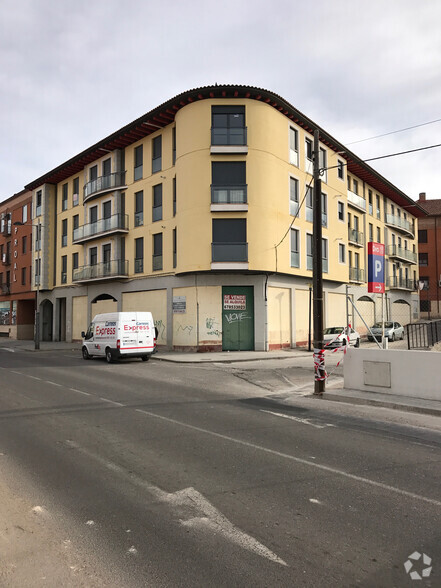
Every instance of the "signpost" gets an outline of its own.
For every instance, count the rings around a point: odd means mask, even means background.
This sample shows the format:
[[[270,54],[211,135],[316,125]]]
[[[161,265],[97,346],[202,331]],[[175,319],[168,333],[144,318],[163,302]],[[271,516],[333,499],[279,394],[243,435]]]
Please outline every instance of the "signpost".
[[[382,338],[383,348],[387,348],[387,343],[384,336],[385,320],[385,294],[384,271],[384,260],[385,248],[384,244],[372,242],[368,242],[368,292],[373,293],[382,294]]]

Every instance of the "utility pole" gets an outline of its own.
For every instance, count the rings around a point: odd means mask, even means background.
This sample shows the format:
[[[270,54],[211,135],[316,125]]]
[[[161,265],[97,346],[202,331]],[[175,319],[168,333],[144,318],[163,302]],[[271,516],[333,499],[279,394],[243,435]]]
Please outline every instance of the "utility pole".
[[[313,163],[313,179],[314,183],[313,188],[313,308],[314,324],[313,328],[314,344],[314,360],[315,372],[314,395],[322,395],[325,389],[325,370],[323,334],[323,284],[322,251],[322,207],[321,188],[320,165],[319,157],[320,153],[319,144],[319,132],[316,128],[314,132]]]

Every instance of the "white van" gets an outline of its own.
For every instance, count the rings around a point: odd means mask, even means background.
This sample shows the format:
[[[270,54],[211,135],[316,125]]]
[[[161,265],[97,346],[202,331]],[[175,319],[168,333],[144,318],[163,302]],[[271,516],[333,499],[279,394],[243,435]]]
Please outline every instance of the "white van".
[[[140,358],[144,361],[148,360],[156,348],[156,331],[151,312],[116,312],[96,315],[90,325],[86,333],[82,332],[83,341],[82,346],[82,354],[84,359],[89,359],[95,356],[105,357],[108,363],[121,358]]]

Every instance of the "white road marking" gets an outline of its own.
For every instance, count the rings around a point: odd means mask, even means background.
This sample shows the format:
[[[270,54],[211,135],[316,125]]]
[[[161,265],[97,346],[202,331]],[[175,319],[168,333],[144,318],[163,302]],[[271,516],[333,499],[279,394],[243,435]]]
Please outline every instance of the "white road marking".
[[[441,507],[441,501],[430,498],[414,493],[380,482],[359,476],[328,466],[312,462],[308,460],[273,450],[253,443],[238,439],[199,427],[178,421],[174,419],[153,413],[140,409],[135,409],[135,411],[157,419],[177,425],[221,439],[247,447],[286,459],[343,477],[354,480],[363,484],[372,486],[410,498],[422,501],[436,506]]]
[[[308,500],[312,503],[322,505],[320,504],[324,504],[322,502],[317,499],[311,498]]]
[[[41,378],[35,376],[29,375],[28,376],[28,377],[39,381],[42,381]]]
[[[85,524],[89,526],[94,526],[95,524],[96,523],[92,520],[88,520]]]
[[[47,383],[48,383],[55,386],[62,387],[63,387],[63,385],[58,383],[46,380],[44,380],[46,384]]]
[[[102,397],[100,397],[101,400],[107,402],[111,403],[115,405],[123,407],[125,405],[119,402],[113,401],[109,399]]]
[[[14,349],[6,348],[3,347],[1,348],[0,349],[1,350],[13,353],[16,351]]]
[[[19,375],[24,375],[22,374],[24,373],[20,372],[14,370],[11,370],[11,374],[12,373]]]
[[[129,482],[144,489],[152,495],[159,501],[166,503],[178,510],[182,515],[180,522],[182,526],[209,529],[216,534],[220,534],[232,542],[244,548],[283,566],[288,566],[285,562],[265,546],[249,535],[236,527],[201,494],[192,486],[173,493],[168,493],[146,481],[118,465],[79,445],[71,440],[66,440],[67,445],[94,459],[107,468],[125,476]]]
[[[69,388],[69,390],[88,396],[92,395],[91,394],[87,392],[82,391],[77,389],[71,388]]]
[[[297,422],[314,427],[315,428],[321,429],[329,427],[335,427],[335,425],[331,424],[318,425],[311,422],[310,423],[310,419],[304,419],[302,418],[284,414],[261,409],[261,412],[264,412],[276,416],[296,421]]]
[[[130,554],[137,554],[138,552],[138,550],[133,546],[132,546],[128,549],[127,553]]]

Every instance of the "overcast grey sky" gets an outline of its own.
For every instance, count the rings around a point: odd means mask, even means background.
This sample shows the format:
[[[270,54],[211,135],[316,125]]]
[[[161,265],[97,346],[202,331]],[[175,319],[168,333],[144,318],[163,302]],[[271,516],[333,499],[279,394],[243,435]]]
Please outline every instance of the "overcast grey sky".
[[[344,144],[441,118],[441,2],[437,0],[317,0],[310,2],[295,0],[156,0],[1,0],[0,43],[0,88],[1,104],[0,201],[22,190],[23,186],[178,93],[195,87],[216,83],[230,83],[260,86],[279,94]],[[439,186],[441,147],[417,154],[407,155],[370,164],[415,200],[423,190],[429,198],[441,198]],[[352,151],[364,158],[441,143],[441,121],[420,128],[349,146]]]

